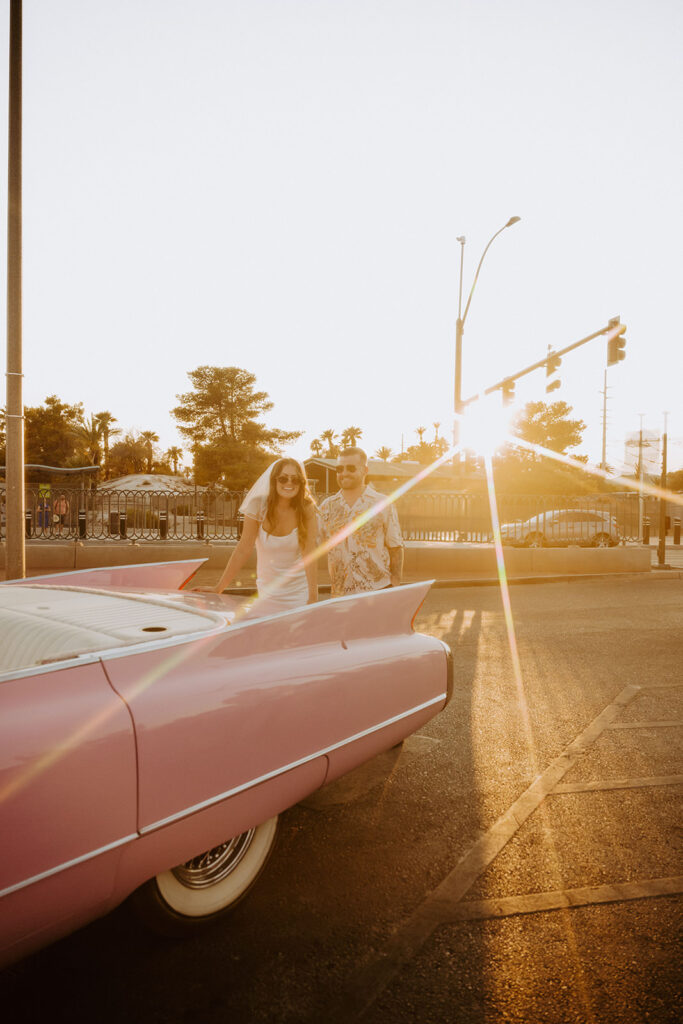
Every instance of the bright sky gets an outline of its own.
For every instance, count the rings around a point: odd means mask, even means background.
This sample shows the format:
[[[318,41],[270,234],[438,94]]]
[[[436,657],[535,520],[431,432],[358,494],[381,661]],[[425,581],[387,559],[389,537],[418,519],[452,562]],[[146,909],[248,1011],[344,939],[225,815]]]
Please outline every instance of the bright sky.
[[[38,405],[52,392],[93,412],[109,409],[125,428],[157,430],[164,448],[180,442],[170,411],[188,384],[186,373],[200,364],[241,366],[251,371],[275,403],[269,425],[306,431],[294,451],[303,456],[323,429],[360,426],[367,451],[415,443],[418,425],[450,437],[461,234],[466,236],[463,305],[487,240],[514,214],[523,219],[497,237],[486,257],[465,326],[463,391],[466,396],[602,327],[615,314],[628,324],[627,360],[608,371],[608,462],[621,464],[626,435],[640,426],[659,431],[664,409],[669,411],[670,469],[683,465],[681,282],[683,278],[683,4],[675,0],[358,0],[24,0],[24,400]],[[600,460],[605,343],[597,339],[564,359],[561,397],[589,424],[582,450]],[[518,387],[518,402],[545,397],[541,370]],[[1,52],[7,54],[9,0],[0,0]],[[0,130],[6,139],[6,56]]]

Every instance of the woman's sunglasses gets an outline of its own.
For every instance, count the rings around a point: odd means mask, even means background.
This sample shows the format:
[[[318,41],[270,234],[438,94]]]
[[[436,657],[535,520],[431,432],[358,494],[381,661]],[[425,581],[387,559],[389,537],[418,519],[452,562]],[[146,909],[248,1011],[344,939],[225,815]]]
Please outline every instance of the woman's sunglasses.
[[[277,478],[277,482],[283,485],[300,485],[301,483],[300,478],[296,475],[281,474]]]

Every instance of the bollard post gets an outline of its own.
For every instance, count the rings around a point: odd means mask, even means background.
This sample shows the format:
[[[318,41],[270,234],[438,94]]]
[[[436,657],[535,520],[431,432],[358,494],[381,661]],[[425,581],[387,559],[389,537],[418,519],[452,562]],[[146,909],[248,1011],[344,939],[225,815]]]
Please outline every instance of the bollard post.
[[[119,512],[118,516],[119,522],[119,535],[121,539],[125,539],[127,534],[127,515],[125,511],[123,512]]]
[[[650,545],[650,518],[647,516],[643,516],[643,532],[642,541],[643,545]]]
[[[197,539],[203,539],[204,535],[204,514],[203,510],[199,510],[196,517],[197,527]]]
[[[86,511],[83,509],[79,509],[78,514],[78,535],[80,539],[85,539],[86,535],[87,517]]]
[[[681,529],[681,522],[680,518],[676,517],[673,521],[673,541],[674,545],[680,545]]]
[[[33,517],[32,510],[25,510],[25,527],[26,537],[30,538],[32,534],[33,530]]]
[[[161,540],[166,540],[168,533],[168,515],[166,511],[159,510],[159,532]]]

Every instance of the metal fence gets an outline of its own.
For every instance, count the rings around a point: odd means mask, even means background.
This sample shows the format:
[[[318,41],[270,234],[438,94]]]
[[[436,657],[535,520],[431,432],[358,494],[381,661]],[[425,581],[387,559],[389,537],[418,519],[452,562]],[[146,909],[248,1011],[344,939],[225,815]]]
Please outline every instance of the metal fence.
[[[244,492],[203,492],[184,494],[150,491],[127,491],[67,490],[53,491],[49,497],[39,490],[29,488],[26,492],[26,536],[31,539],[136,540],[234,540],[238,538],[240,525],[238,510]]]
[[[651,497],[642,497],[634,492],[559,496],[497,495],[496,502],[503,541],[512,544],[592,544],[647,541],[649,536],[657,536],[659,524],[659,501]],[[398,500],[398,508],[402,530],[407,540],[456,541],[472,543],[489,543],[493,541],[493,524],[488,495],[484,493],[409,493]],[[680,523],[683,507],[669,501],[667,511],[667,530],[673,534],[676,543],[680,542]]]
[[[29,487],[26,491],[26,536],[36,540],[80,539],[85,540],[236,540],[240,533],[239,506],[244,494],[240,491],[202,491],[178,494],[144,490],[110,492],[93,489],[53,489],[49,495],[42,489]],[[529,543],[533,534],[544,533],[543,543],[592,543],[603,522],[611,541],[633,542],[658,534],[659,502],[650,496],[640,500],[636,492],[557,497],[553,496],[499,495],[496,500],[504,540],[510,543]],[[493,540],[492,518],[487,494],[435,492],[413,492],[398,498],[397,507],[405,540],[487,543]],[[670,502],[667,512],[667,527],[677,544],[680,538],[681,506]],[[0,531],[4,534],[4,516],[0,516]],[[318,503],[326,496],[317,494]]]

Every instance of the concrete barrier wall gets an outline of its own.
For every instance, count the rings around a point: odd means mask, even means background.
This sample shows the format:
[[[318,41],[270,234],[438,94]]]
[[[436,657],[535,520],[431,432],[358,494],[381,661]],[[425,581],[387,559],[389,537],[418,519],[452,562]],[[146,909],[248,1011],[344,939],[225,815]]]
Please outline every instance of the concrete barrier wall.
[[[219,571],[223,569],[234,547],[235,543],[197,542],[58,542],[52,543],[40,541],[26,544],[27,575],[37,571],[63,571],[101,566],[206,558],[205,569]],[[546,548],[540,549],[504,548],[507,577],[525,576],[648,572],[652,566],[650,548],[620,546],[612,548]],[[442,579],[482,579],[495,578],[497,571],[495,551],[491,546],[450,543],[410,542],[406,546],[404,573],[406,580],[431,578]],[[242,583],[253,583],[255,568],[255,553],[251,557],[240,576]],[[321,583],[329,581],[324,563],[320,569]],[[0,544],[0,565],[4,565],[4,544]]]

